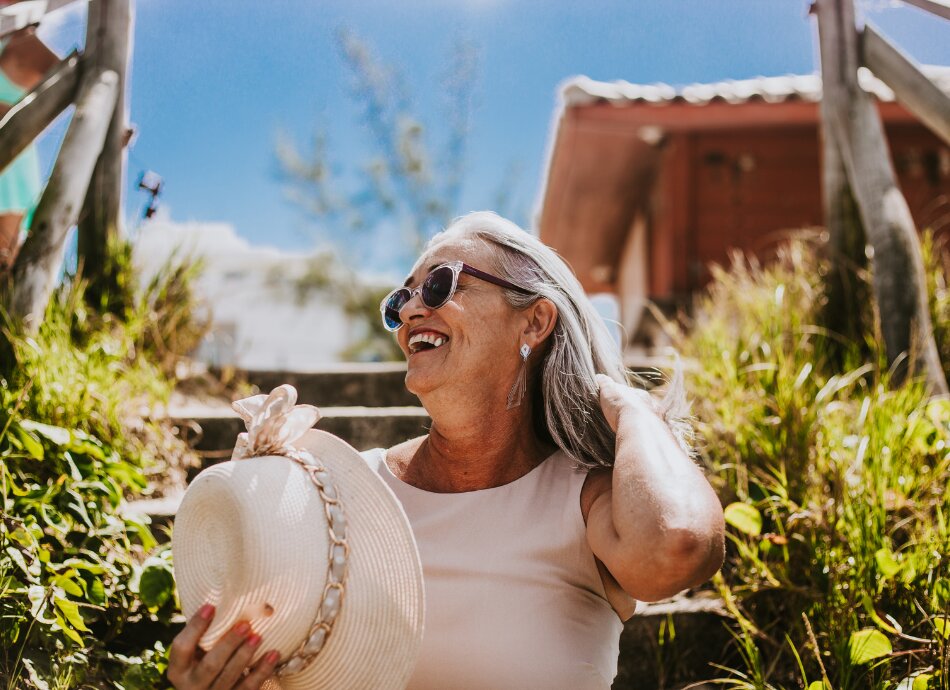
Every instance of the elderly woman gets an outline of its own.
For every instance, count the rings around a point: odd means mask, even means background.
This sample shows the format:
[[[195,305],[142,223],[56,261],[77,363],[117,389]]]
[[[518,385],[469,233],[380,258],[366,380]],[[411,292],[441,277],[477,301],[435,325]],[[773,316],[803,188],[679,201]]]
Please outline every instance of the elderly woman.
[[[409,687],[414,689],[475,688],[609,688],[616,671],[620,631],[639,601],[656,601],[707,580],[722,565],[724,543],[723,513],[718,498],[685,450],[682,385],[675,379],[663,402],[629,386],[618,349],[566,263],[537,239],[493,213],[473,213],[458,220],[431,241],[403,286],[383,300],[382,315],[407,359],[406,387],[419,398],[433,421],[428,434],[391,448],[363,453],[402,502],[418,542],[426,584],[426,622],[421,654]],[[197,654],[197,641],[208,625],[209,611],[192,619],[173,644],[168,677],[180,688],[258,688],[278,661],[267,656],[242,677],[259,638],[245,626],[238,626],[205,655]]]

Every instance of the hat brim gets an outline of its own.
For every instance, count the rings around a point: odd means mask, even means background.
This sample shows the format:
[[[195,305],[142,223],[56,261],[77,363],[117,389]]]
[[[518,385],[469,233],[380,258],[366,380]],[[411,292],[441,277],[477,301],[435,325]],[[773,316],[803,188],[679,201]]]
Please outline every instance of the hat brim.
[[[183,612],[190,617],[207,600],[217,606],[214,624],[201,640],[201,647],[208,649],[239,620],[247,619],[262,639],[257,657],[276,647],[285,659],[303,642],[314,620],[325,583],[329,540],[321,499],[304,471],[288,458],[241,459],[209,468],[195,479],[178,512],[173,543],[176,573]],[[304,671],[269,681],[265,687],[298,690],[321,688],[404,688],[412,672],[421,642],[424,617],[424,595],[422,569],[415,540],[404,510],[390,489],[354,448],[329,433],[313,429],[293,443],[295,447],[306,450],[328,470],[340,495],[347,522],[348,572],[341,611],[320,654]],[[252,482],[271,487],[278,482],[282,504],[263,504],[244,495],[232,508],[236,515],[223,515],[207,504],[208,492],[200,487],[211,482],[231,486],[226,493]],[[252,469],[241,464],[265,460],[256,470],[255,478],[234,476],[237,471]],[[211,552],[228,563],[207,564]],[[275,459],[284,475],[275,478]],[[268,521],[282,527],[268,530]],[[266,553],[267,564],[256,563]]]

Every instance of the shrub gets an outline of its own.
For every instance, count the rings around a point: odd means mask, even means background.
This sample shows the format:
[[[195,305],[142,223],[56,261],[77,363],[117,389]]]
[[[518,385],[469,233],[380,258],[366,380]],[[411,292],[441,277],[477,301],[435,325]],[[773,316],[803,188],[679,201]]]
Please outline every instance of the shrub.
[[[698,303],[693,324],[676,338],[682,353],[699,364],[686,381],[697,417],[702,456],[726,504],[729,544],[726,566],[716,580],[735,620],[739,663],[721,683],[738,688],[807,687],[884,688],[921,673],[913,688],[949,687],[950,587],[947,556],[950,551],[950,400],[930,398],[918,380],[896,388],[890,385],[881,346],[871,333],[864,343],[846,342],[820,324],[825,267],[815,242],[801,239],[791,242],[768,267],[736,255],[729,269],[715,268],[712,285]],[[931,296],[944,317],[937,321],[942,352],[947,352],[947,296],[934,295],[933,285],[945,285],[946,275],[930,260]]]
[[[175,268],[143,292],[133,280],[125,283],[133,293],[121,299],[110,298],[111,309],[89,306],[82,279],[67,280],[51,302],[37,337],[9,333],[18,365],[0,384],[3,405],[0,422],[0,681],[5,688],[156,687],[165,668],[165,648],[177,608],[167,548],[159,544],[146,522],[123,513],[126,499],[151,489],[149,477],[163,474],[169,465],[186,462],[190,454],[164,421],[149,419],[152,410],[167,400],[171,389],[169,348],[162,349],[150,344],[155,308],[167,295],[188,290],[192,273]]]

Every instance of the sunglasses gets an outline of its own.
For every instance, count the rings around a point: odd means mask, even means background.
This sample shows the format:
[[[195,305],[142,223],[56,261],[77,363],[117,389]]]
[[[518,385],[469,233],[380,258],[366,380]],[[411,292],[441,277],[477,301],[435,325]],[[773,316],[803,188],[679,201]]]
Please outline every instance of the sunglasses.
[[[430,309],[439,309],[451,300],[457,288],[459,274],[463,273],[496,285],[528,295],[534,294],[532,291],[472,267],[460,261],[453,261],[436,267],[428,274],[419,286],[413,289],[405,287],[395,289],[382,300],[380,306],[384,327],[391,332],[398,331],[404,324],[400,316],[401,310],[418,292],[424,305]]]

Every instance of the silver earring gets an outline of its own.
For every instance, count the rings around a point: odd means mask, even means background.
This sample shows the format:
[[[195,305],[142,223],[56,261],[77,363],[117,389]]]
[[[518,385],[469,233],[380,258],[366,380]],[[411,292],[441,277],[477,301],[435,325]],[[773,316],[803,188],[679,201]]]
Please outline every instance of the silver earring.
[[[522,363],[517,377],[508,395],[506,409],[511,409],[520,405],[526,390],[526,379],[527,361],[531,351],[530,345],[522,344],[519,352],[522,358]]]

